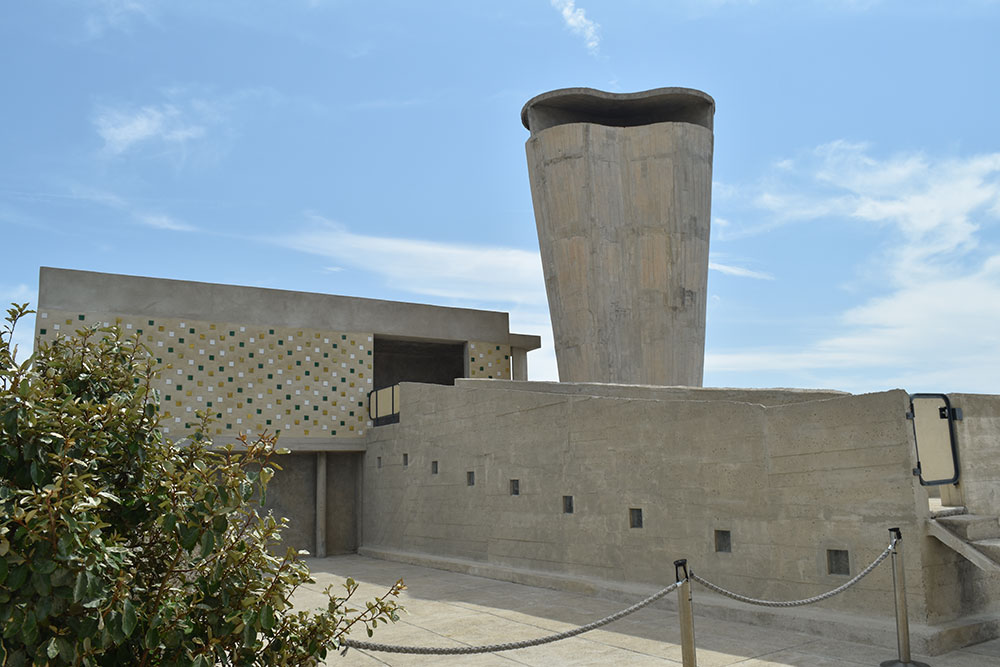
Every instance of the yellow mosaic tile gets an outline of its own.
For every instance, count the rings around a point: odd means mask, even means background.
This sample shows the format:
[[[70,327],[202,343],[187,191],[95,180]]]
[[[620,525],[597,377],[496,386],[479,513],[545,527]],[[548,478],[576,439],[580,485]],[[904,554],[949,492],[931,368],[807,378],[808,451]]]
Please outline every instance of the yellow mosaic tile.
[[[511,379],[510,346],[486,342],[470,342],[468,347],[469,351],[469,378]]]
[[[333,332],[275,327],[246,326],[233,323],[57,311],[49,311],[39,315],[37,335],[46,340],[82,327],[119,322],[126,334],[138,334],[159,362],[160,371],[154,385],[161,395],[161,426],[166,434],[187,434],[196,418],[193,412],[203,409],[213,416],[216,435],[235,435],[242,432],[276,431],[287,437],[362,437],[369,426],[366,394],[372,389],[372,334],[359,332]],[[48,323],[63,320],[65,325]]]

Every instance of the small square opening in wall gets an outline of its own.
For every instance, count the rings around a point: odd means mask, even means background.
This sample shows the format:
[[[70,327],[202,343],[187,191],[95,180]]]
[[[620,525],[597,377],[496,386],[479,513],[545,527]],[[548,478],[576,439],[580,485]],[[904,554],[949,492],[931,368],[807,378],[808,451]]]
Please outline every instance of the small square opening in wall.
[[[515,496],[519,495],[519,479],[510,479],[510,495]]]
[[[402,461],[403,461],[403,465],[404,467],[408,467],[409,460],[408,453],[404,453]]]
[[[439,468],[438,461],[435,460],[431,462],[431,473],[434,474],[438,474]]]
[[[475,484],[475,472],[473,471],[468,471],[467,474],[467,486],[474,486]]]
[[[563,496],[563,513],[570,514],[574,513],[574,505],[573,496]]]
[[[731,531],[725,530],[714,530],[715,547],[715,551],[719,553],[729,553],[732,551],[731,544]]]
[[[643,528],[643,514],[641,508],[629,508],[629,522],[630,528]]]
[[[827,549],[827,559],[828,573],[836,575],[850,575],[849,553],[847,550]]]
[[[381,470],[382,464],[382,458],[383,457],[379,456],[376,459],[376,467]]]

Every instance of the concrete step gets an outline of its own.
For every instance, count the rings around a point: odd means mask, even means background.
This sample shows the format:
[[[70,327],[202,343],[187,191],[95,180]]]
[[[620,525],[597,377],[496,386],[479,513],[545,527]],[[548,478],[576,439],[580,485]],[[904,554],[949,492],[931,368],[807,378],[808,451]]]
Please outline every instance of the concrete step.
[[[970,542],[1000,538],[1000,521],[997,517],[967,514],[962,515],[939,517],[934,519],[939,523],[964,540]]]
[[[977,549],[996,562],[1000,563],[1000,539],[994,538],[989,539],[977,540],[972,543]]]

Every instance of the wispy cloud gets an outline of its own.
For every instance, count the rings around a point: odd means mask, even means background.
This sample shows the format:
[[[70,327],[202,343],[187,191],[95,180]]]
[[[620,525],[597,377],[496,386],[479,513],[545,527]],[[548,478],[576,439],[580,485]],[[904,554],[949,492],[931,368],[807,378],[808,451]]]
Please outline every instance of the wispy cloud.
[[[868,145],[838,141],[823,145],[795,163],[797,195],[785,195],[786,184],[776,180],[755,204],[789,224],[824,218],[824,224],[843,225],[845,234],[860,223],[877,226],[893,241],[868,259],[879,268],[867,280],[868,299],[840,314],[837,327],[826,337],[795,349],[775,348],[708,354],[705,366],[712,372],[774,371],[779,368],[804,374],[817,369],[835,369],[846,389],[873,388],[873,384],[928,389],[945,384],[946,390],[997,391],[1000,369],[1000,310],[992,306],[1000,301],[1000,252],[995,241],[1000,221],[1000,153],[935,159],[922,153],[901,154],[885,158],[874,157]]]
[[[509,312],[512,331],[543,336],[543,349],[531,353],[529,366],[532,380],[558,380],[540,258],[539,253],[514,248],[375,236],[354,232],[344,225],[310,213],[301,230],[267,241],[332,260],[337,264],[321,267],[324,272],[359,271],[378,276],[387,287],[409,293],[465,303],[471,307],[499,308]]]
[[[575,0],[550,0],[551,4],[561,15],[566,26],[574,33],[583,38],[586,47],[591,54],[597,54],[600,43],[600,25],[587,17],[584,9],[575,6]]]
[[[72,189],[70,197],[75,200],[89,202],[119,211],[138,224],[162,230],[181,232],[193,232],[200,231],[196,226],[183,222],[161,212],[152,212],[113,193],[97,189],[81,187],[76,187]]]
[[[135,20],[149,21],[153,19],[152,3],[147,0],[92,0],[87,3],[88,13],[85,20],[85,26],[89,36],[94,39],[102,36],[109,30],[129,30]]]
[[[716,262],[710,261],[708,267],[710,270],[714,270],[727,275],[764,280],[774,280],[774,276],[765,272],[756,271],[744,268]]]
[[[189,141],[205,136],[207,128],[190,119],[183,112],[171,103],[157,106],[144,106],[140,108],[123,108],[103,107],[98,110],[93,119],[95,129],[104,141],[104,151],[111,155],[120,155],[143,144],[156,143],[169,146],[182,146]]]
[[[338,266],[354,267],[380,275],[390,287],[424,295],[467,300],[507,302],[539,305],[546,303],[539,253],[512,248],[456,244],[433,241],[373,236],[356,233],[339,223],[311,214],[305,229],[274,240],[284,246],[334,260]]]
[[[107,158],[122,159],[135,156],[167,158],[179,165],[185,163],[189,157],[212,161],[223,155],[237,134],[247,111],[285,104],[306,110],[313,106],[309,100],[290,98],[269,87],[252,87],[220,92],[210,87],[191,85],[178,85],[158,90],[153,96],[157,99],[140,102],[115,100],[102,100],[95,106],[91,116],[92,127],[103,142],[101,153]]]
[[[0,285],[0,301],[4,306],[2,310],[6,311],[7,304],[12,303],[21,303],[33,301],[37,295],[37,290],[23,283],[13,285]]]
[[[147,214],[138,216],[138,220],[145,225],[155,228],[173,231],[188,232],[196,231],[195,227],[185,223],[179,222],[168,216],[160,214],[149,215]]]

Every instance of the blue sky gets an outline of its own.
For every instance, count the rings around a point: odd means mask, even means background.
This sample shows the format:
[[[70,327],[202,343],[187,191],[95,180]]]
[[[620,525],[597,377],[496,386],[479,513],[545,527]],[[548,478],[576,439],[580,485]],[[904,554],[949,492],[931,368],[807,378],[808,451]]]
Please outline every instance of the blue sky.
[[[514,331],[542,334],[546,348],[529,356],[532,380],[556,377],[524,152],[520,107],[537,93],[574,85],[623,92],[678,85],[705,90],[717,103],[705,385],[824,387],[856,392],[882,390],[1000,392],[1000,39],[1000,3],[996,0],[673,0],[505,0],[501,2],[355,2],[328,0],[241,3],[137,0],[6,2],[0,11],[0,245],[0,299],[34,302],[40,265],[413,301],[510,311]],[[18,340],[30,347],[30,322]]]

